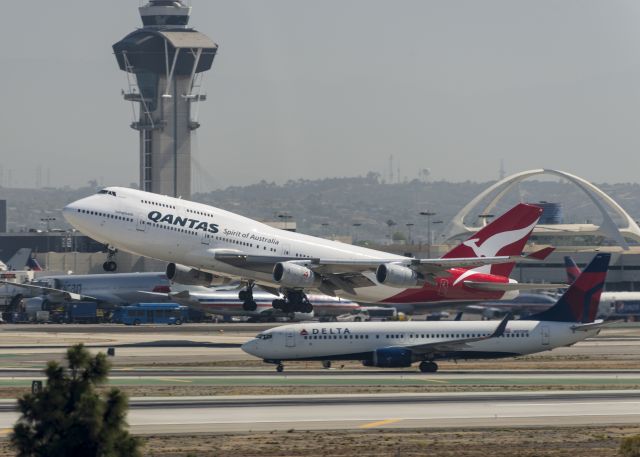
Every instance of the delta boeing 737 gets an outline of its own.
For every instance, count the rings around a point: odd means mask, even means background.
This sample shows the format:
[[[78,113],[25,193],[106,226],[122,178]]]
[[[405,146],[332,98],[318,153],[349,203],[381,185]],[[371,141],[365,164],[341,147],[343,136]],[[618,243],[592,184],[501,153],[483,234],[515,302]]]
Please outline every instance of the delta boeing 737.
[[[245,352],[277,365],[277,371],[284,371],[283,362],[295,360],[320,360],[328,367],[331,360],[360,360],[366,366],[389,368],[408,367],[417,362],[421,372],[435,372],[438,368],[435,360],[446,359],[471,359],[509,357],[535,353],[573,344],[598,333],[604,322],[595,319],[610,259],[610,254],[597,254],[584,271],[552,307],[525,320],[509,321],[509,315],[500,322],[477,321],[352,323],[326,324],[308,323],[279,326],[262,332],[241,347]]]
[[[515,261],[525,259],[520,254],[542,211],[539,207],[520,203],[440,259],[415,259],[302,234],[280,230],[254,220],[211,206],[127,188],[108,187],[93,195],[69,204],[62,212],[71,225],[98,241],[107,244],[112,253],[117,249],[169,262],[167,276],[178,283],[206,285],[222,284],[232,279],[243,281],[248,286],[238,294],[246,311],[257,309],[252,290],[255,283],[276,295],[281,291],[285,298],[274,298],[273,306],[286,312],[311,312],[313,308],[306,295],[311,290],[364,303],[391,305],[450,301],[491,300],[514,297],[519,289],[534,287],[508,278]],[[115,264],[110,258],[105,264],[105,270],[115,270]],[[532,257],[544,258],[549,251],[543,250]]]

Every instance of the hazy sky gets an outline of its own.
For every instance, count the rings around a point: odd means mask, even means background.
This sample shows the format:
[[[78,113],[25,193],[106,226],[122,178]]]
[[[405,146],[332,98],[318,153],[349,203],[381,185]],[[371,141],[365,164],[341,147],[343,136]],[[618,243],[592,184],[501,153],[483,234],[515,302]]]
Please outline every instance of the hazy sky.
[[[194,178],[195,190],[253,183],[263,179],[279,182],[289,179],[363,175],[370,171],[387,173],[389,157],[392,153],[403,177],[416,178],[419,169],[429,168],[433,179],[484,181],[497,178],[501,158],[508,173],[539,167],[556,167],[598,182],[638,181],[640,142],[640,2],[633,0],[466,0],[416,1],[336,0],[308,1],[292,0],[194,0],[191,24],[220,45],[213,69],[203,79],[208,100],[200,106],[200,127],[194,142],[194,156],[203,170]],[[140,25],[137,0],[22,0],[2,3],[4,21],[0,30],[0,153],[3,185],[8,185],[9,170],[13,186],[34,187],[39,163],[44,184],[49,169],[51,184],[79,186],[94,178],[106,184],[127,184],[138,180],[138,134],[130,128],[132,106],[119,95],[126,86],[126,76],[118,68],[110,46]]]

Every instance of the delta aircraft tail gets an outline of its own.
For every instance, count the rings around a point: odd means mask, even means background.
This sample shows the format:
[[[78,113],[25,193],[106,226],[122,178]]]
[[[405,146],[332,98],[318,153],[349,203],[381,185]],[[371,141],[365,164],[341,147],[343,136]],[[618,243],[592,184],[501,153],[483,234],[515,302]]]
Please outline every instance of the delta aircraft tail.
[[[530,316],[526,320],[588,323],[592,323],[595,319],[611,256],[607,253],[599,253],[594,258],[568,289],[552,307],[540,313]]]
[[[465,241],[444,255],[443,258],[459,258],[505,256],[520,256],[530,236],[542,213],[542,209],[538,206],[520,203],[489,224]],[[486,270],[492,274],[509,277],[516,263],[493,264]]]

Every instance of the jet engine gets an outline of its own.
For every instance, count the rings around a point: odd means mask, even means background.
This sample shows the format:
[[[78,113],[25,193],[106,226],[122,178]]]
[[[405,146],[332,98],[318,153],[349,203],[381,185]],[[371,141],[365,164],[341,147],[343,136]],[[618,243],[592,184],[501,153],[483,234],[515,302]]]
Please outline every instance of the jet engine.
[[[376,270],[376,278],[379,283],[388,286],[400,288],[422,287],[425,281],[419,273],[407,267],[392,263],[380,264]]]
[[[411,366],[413,360],[412,351],[408,349],[399,347],[390,347],[374,350],[372,359],[362,362],[366,366],[372,366],[386,368],[398,368]]]
[[[168,263],[166,270],[166,275],[169,280],[184,285],[206,286],[204,287],[224,285],[229,282],[228,278],[217,276],[210,273],[195,269],[180,264]]]
[[[279,262],[274,266],[273,273],[273,280],[285,287],[294,288],[306,288],[316,286],[320,284],[320,278],[316,276],[314,272],[305,266],[290,262]]]

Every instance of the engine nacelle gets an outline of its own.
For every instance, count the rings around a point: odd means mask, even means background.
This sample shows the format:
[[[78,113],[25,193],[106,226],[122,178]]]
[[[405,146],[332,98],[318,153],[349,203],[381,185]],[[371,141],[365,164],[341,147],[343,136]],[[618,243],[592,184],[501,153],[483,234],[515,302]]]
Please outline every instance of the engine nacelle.
[[[306,288],[318,286],[321,280],[317,277],[313,271],[306,267],[295,263],[287,262],[279,262],[274,266],[273,273],[273,278],[275,282],[285,287],[294,288]]]
[[[184,285],[206,286],[204,287],[224,285],[229,282],[228,278],[217,276],[210,273],[195,269],[180,264],[168,263],[166,270],[166,275],[169,280]]]
[[[408,349],[399,347],[391,347],[387,348],[383,348],[375,350],[371,361],[365,361],[364,366],[372,366],[386,368],[398,368],[411,366],[413,359],[412,351]]]
[[[422,287],[425,281],[419,273],[407,267],[401,265],[389,263],[379,265],[376,271],[376,278],[379,283],[388,286],[400,288]]]

